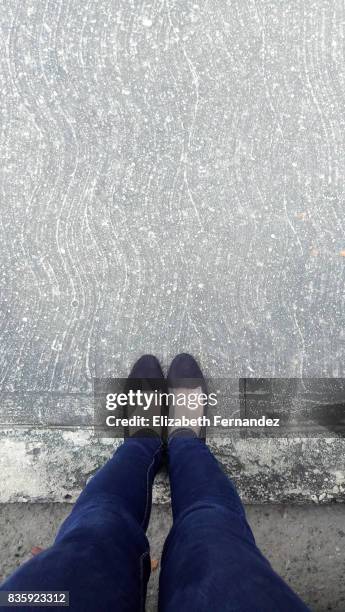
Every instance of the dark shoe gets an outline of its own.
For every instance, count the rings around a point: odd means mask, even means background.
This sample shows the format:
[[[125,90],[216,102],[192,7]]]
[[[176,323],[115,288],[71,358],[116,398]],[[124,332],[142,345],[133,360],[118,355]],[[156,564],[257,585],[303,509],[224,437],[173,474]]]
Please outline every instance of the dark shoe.
[[[137,360],[134,364],[132,368],[128,378],[131,379],[135,378],[138,379],[158,379],[156,380],[164,379],[164,374],[161,367],[160,363],[157,358],[153,355],[145,354]]]
[[[152,355],[143,355],[134,364],[126,382],[124,389],[124,393],[128,394],[131,390],[135,393],[140,392],[153,396],[152,402],[148,410],[144,410],[140,402],[136,405],[127,405],[124,410],[124,417],[130,419],[134,417],[143,417],[152,421],[153,416],[165,416],[166,412],[160,401],[160,394],[167,392],[167,388],[165,378],[158,359]],[[139,424],[132,424],[124,428],[124,433],[125,437],[160,437],[163,442],[166,438],[166,429],[163,425],[155,426],[151,425],[147,426],[142,426]]]
[[[182,353],[175,357],[170,366],[167,379],[169,394],[174,394],[174,402],[170,401],[169,416],[180,421],[184,416],[190,419],[196,419],[200,422],[207,414],[207,387],[205,379],[201,370],[195,359],[190,355],[186,353]],[[188,437],[195,436],[206,441],[206,426],[202,424],[184,427],[177,425],[168,429],[169,437]],[[185,399],[184,405],[176,405],[177,398]]]

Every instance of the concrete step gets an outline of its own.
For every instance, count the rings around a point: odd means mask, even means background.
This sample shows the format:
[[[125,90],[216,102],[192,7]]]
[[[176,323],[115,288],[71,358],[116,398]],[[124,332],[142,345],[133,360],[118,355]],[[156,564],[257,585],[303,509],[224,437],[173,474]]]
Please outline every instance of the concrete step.
[[[310,503],[345,502],[345,440],[334,438],[302,438],[242,439],[237,435],[230,439],[211,439],[208,445],[236,484],[245,503]],[[122,441],[107,439],[97,439],[91,430],[18,429],[0,429],[0,469],[1,477],[0,502],[53,502],[74,501],[87,480],[111,455],[114,449]],[[161,472],[157,477],[154,489],[154,500],[158,503],[169,502],[169,485],[167,475]]]

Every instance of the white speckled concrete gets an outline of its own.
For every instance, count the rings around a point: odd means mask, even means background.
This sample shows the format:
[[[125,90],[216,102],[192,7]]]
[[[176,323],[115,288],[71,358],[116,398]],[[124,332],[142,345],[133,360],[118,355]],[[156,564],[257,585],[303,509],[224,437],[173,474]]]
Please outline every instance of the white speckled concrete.
[[[71,486],[65,474],[79,473],[71,488],[94,468],[95,446],[79,455],[79,440],[67,442],[56,432],[22,434],[14,429],[16,421],[38,411],[42,425],[65,410],[80,417],[89,408],[92,376],[125,375],[134,359],[144,352],[154,352],[165,364],[181,349],[197,354],[208,376],[344,376],[344,283],[345,249],[344,189],[345,89],[344,34],[345,10],[343,0],[222,0],[208,1],[170,0],[158,3],[145,0],[7,0],[1,4],[0,69],[1,115],[0,162],[0,368],[1,406],[14,430],[1,433],[2,499],[11,499],[19,478],[24,498],[56,499]],[[302,483],[283,475],[278,495],[274,477],[264,495],[281,498],[328,494],[335,484],[330,471],[344,472],[340,440],[334,444],[334,455],[325,455],[322,489],[311,486],[308,474]],[[43,446],[36,480],[32,477],[30,447],[38,435]],[[44,473],[52,474],[51,456],[69,467],[46,480]],[[312,464],[308,458],[295,456],[292,465]],[[277,449],[277,466],[285,452],[283,441]],[[246,485],[246,467],[234,473]],[[253,500],[262,499],[254,486]],[[266,468],[258,461],[264,479]]]

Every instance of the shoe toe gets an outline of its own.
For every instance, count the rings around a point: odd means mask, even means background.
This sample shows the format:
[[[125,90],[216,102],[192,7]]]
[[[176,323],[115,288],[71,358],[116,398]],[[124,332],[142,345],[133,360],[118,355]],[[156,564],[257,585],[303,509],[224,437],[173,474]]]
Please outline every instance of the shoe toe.
[[[199,381],[203,381],[204,377],[202,372],[197,362],[193,356],[187,353],[181,353],[174,358],[170,366],[168,374],[169,386],[176,386],[173,381],[178,381],[182,379],[198,379]]]
[[[129,376],[129,378],[147,378],[158,379],[164,377],[164,375],[160,364],[157,358],[153,355],[145,354],[137,360],[133,366]]]

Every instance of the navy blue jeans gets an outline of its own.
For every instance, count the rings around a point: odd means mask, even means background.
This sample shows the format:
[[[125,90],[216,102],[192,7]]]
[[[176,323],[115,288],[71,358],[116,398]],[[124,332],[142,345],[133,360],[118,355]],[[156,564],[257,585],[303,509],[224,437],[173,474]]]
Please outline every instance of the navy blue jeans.
[[[165,544],[161,564],[159,607],[160,611],[183,612],[305,612],[307,607],[276,573],[258,549],[234,485],[224,473],[204,442],[196,438],[175,438],[169,441],[168,455],[172,498],[173,526]],[[162,445],[158,438],[133,438],[127,440],[89,482],[77,501],[71,513],[60,528],[53,546],[22,566],[2,584],[1,590],[57,590],[70,592],[70,609],[74,612],[140,612],[145,608],[146,585],[150,574],[150,559],[149,544],[145,534],[150,515],[152,483],[161,461]],[[25,606],[20,608],[33,611],[37,608]]]

